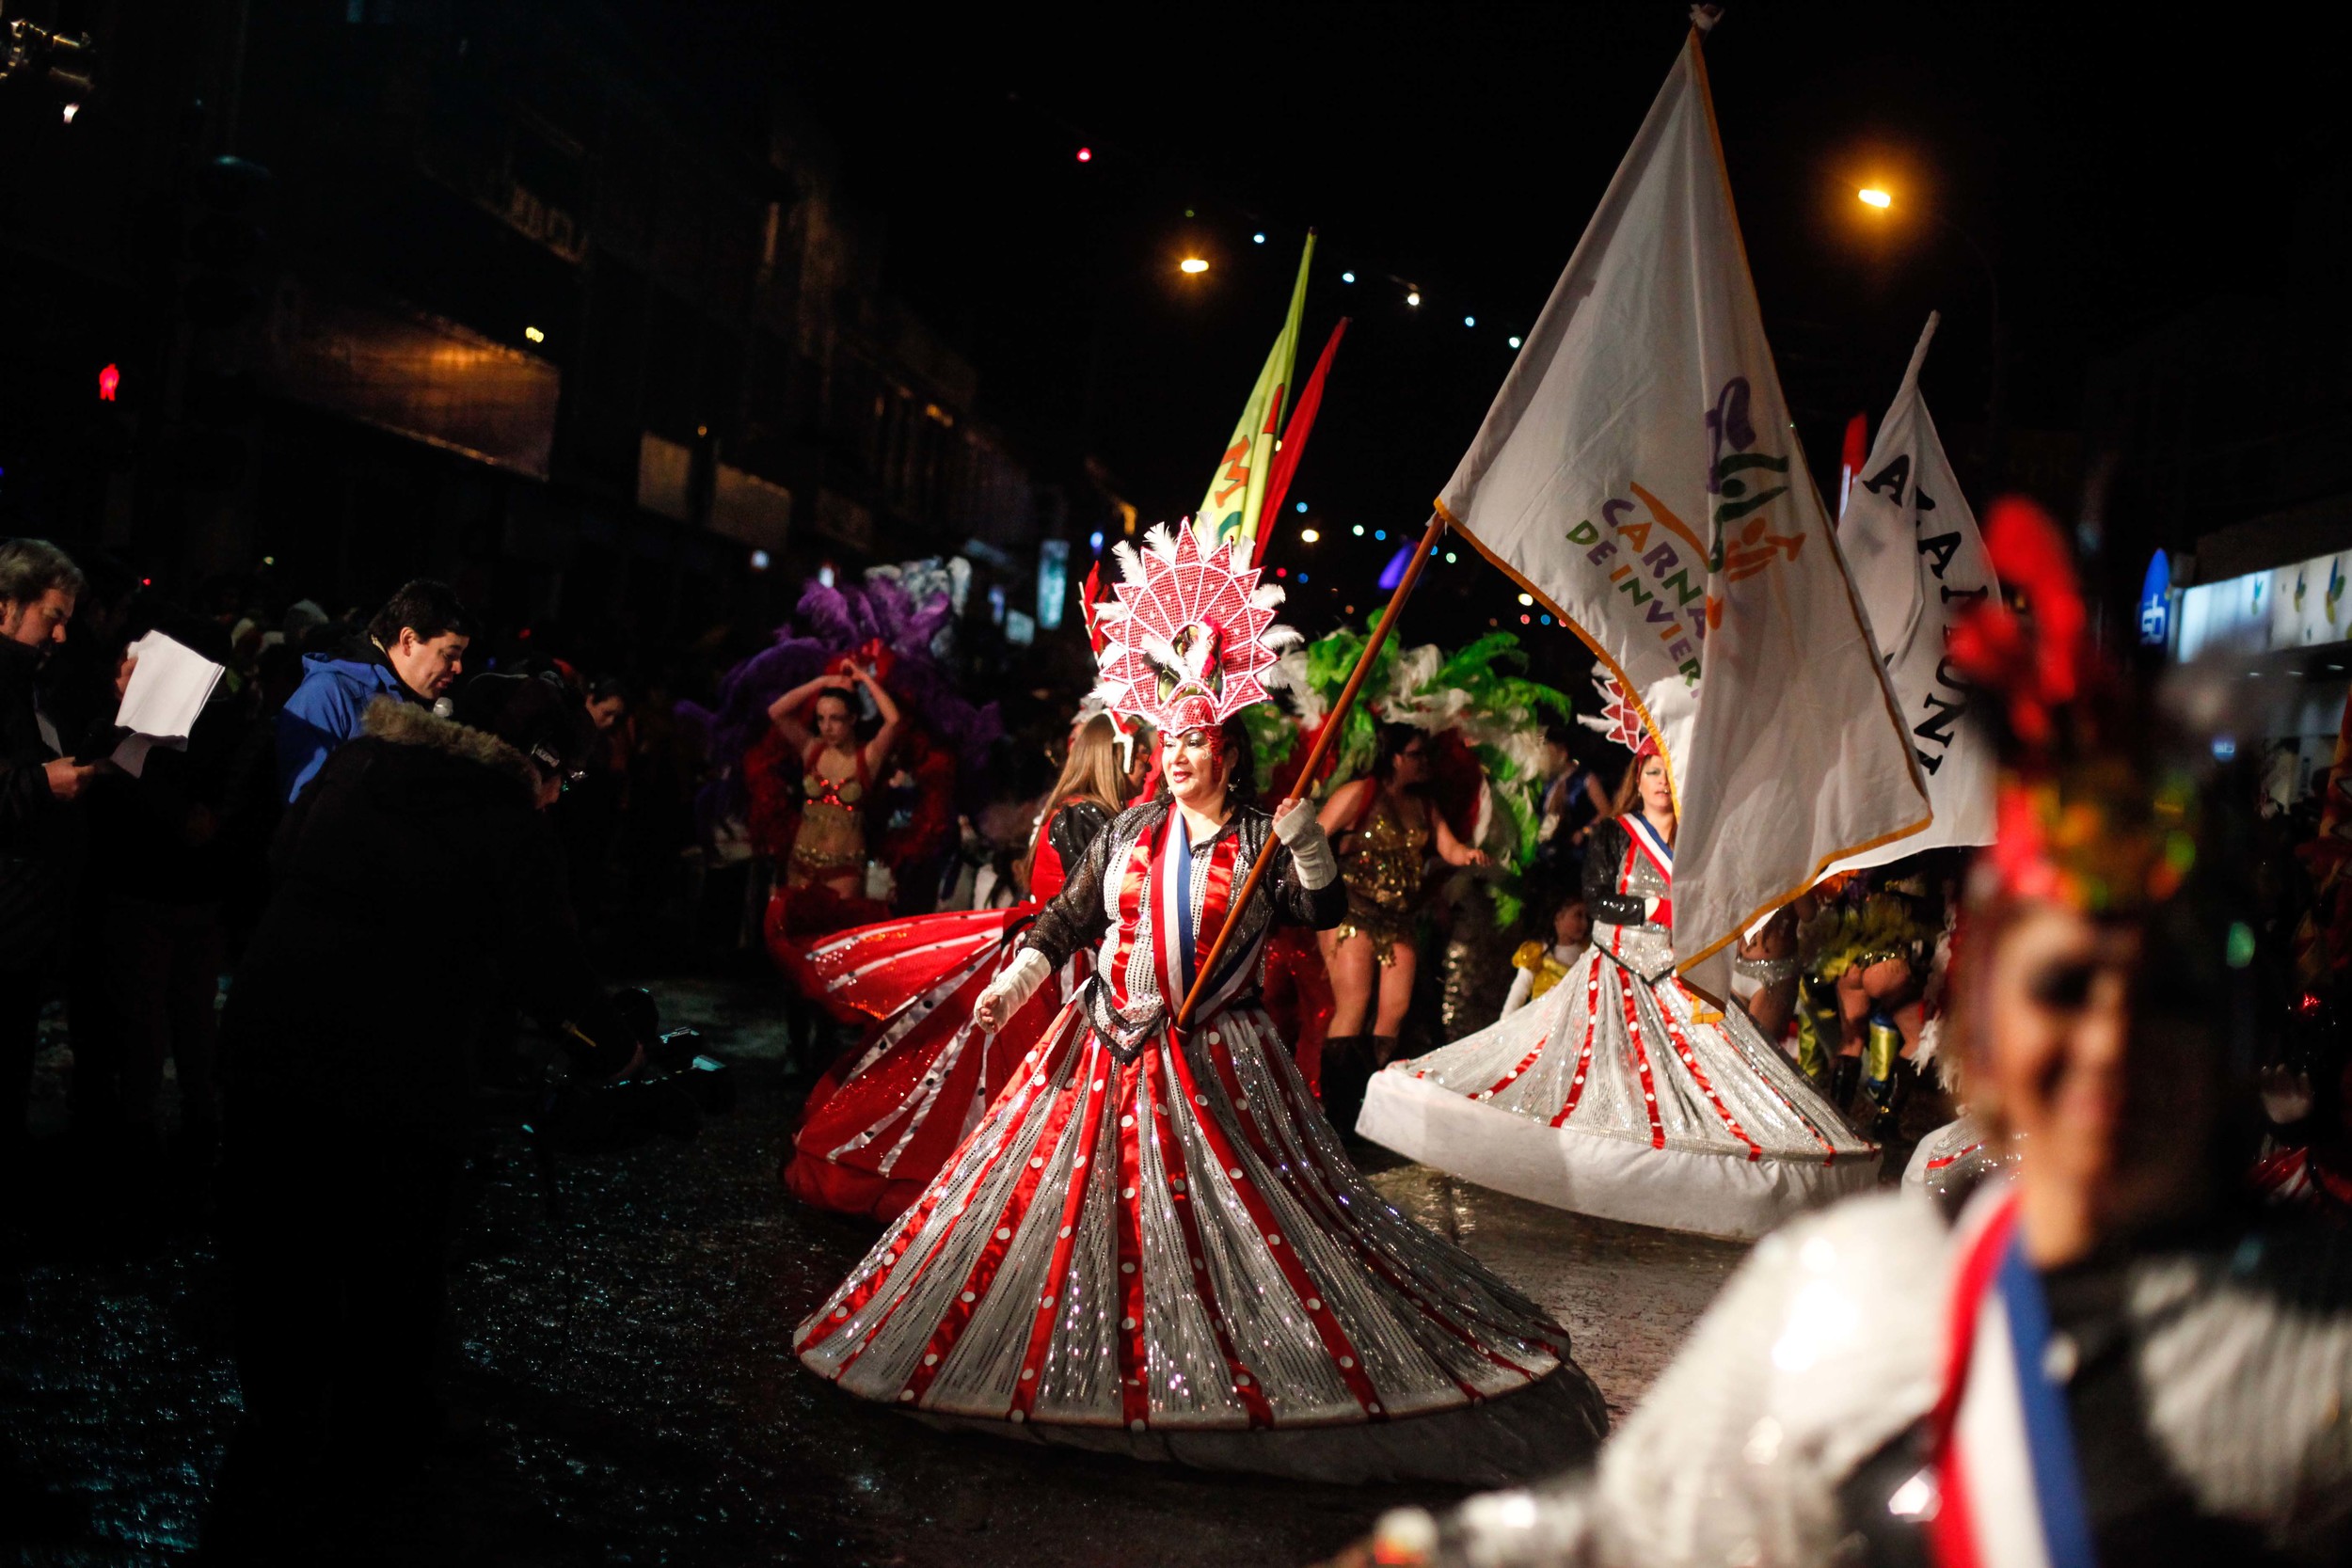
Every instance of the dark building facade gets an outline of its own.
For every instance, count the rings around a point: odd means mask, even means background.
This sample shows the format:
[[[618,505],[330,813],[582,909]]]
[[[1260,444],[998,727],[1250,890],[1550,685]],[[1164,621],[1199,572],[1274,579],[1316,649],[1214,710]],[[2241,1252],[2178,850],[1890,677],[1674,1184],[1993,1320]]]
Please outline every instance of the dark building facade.
[[[12,87],[0,115],[26,157],[0,160],[0,276],[17,328],[0,346],[0,530],[101,544],[147,575],[186,586],[260,573],[337,609],[372,602],[407,574],[437,572],[507,623],[610,623],[647,637],[775,620],[809,572],[964,550],[1012,610],[1034,613],[1041,542],[1083,538],[1117,516],[1115,501],[1080,464],[1044,478],[979,414],[977,371],[882,286],[882,236],[843,203],[823,132],[797,122],[780,92],[755,115],[717,109],[650,64],[616,11],[549,0],[219,0],[173,8],[59,0],[45,20],[90,32],[100,47],[101,93],[67,124],[54,97]]]
[[[2352,333],[2338,305],[2352,276],[2352,175],[2324,164],[2292,217],[2263,235],[2278,285],[2272,293],[2219,294],[2151,328],[2094,367],[2086,402],[2097,462],[2090,489],[2108,549],[2104,580],[2114,625],[2127,637],[2140,630],[2139,591],[2154,550],[2165,551],[2171,590],[2166,610],[2148,615],[2149,657],[2183,659],[2226,652],[2265,692],[2248,710],[2263,714],[2272,794],[2283,804],[2304,796],[2330,762],[2352,680],[2352,387],[2341,371]]]

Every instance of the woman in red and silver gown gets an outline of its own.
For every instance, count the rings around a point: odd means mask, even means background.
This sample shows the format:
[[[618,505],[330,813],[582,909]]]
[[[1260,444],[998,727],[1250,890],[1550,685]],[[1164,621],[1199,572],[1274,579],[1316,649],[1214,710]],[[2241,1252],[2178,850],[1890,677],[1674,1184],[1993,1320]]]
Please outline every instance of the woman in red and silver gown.
[[[1090,1449],[1342,1481],[1528,1473],[1590,1452],[1605,1422],[1596,1387],[1568,1359],[1565,1330],[1454,1246],[1407,1220],[1363,1181],[1321,1115],[1256,993],[1264,942],[1277,923],[1328,927],[1343,917],[1346,892],[1310,802],[1294,802],[1279,821],[1248,802],[1248,739],[1203,703],[1163,725],[1166,795],[1124,812],[1091,847],[1022,938],[1020,954],[977,1002],[981,1024],[1001,1026],[1057,970],[1087,957],[1086,981],[942,1173],[795,1335],[802,1361],[850,1391],[951,1425]],[[1240,923],[1188,1029],[1178,1035],[1169,1019],[1229,913]],[[1259,856],[1275,858],[1247,909],[1229,908]]]
[[[1109,717],[1098,715],[1078,727],[1030,851],[1027,900],[1009,910],[950,911],[887,922],[840,934],[810,949],[801,972],[802,984],[873,1015],[877,1024],[819,1080],[808,1098],[783,1180],[798,1197],[819,1207],[891,1220],[915,1198],[978,1120],[1075,987],[1075,970],[1065,964],[1000,1029],[985,1030],[973,1017],[974,1003],[1014,958],[1018,942],[1041,906],[1061,892],[1066,873],[1115,815],[1127,784],[1116,727]]]

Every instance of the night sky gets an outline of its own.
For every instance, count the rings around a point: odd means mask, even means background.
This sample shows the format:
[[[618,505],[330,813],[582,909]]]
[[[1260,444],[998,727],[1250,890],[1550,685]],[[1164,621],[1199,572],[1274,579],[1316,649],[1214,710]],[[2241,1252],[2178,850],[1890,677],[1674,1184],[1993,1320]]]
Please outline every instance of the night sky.
[[[839,148],[848,199],[887,224],[889,282],[980,368],[982,414],[1041,457],[1094,452],[1148,521],[1191,510],[1271,339],[1308,225],[1323,234],[1301,352],[1301,375],[1338,315],[1355,318],[1295,495],[1313,507],[1325,544],[1277,543],[1273,562],[1328,567],[1324,580],[1357,603],[1391,547],[1422,523],[1505,372],[1507,333],[1533,321],[1682,40],[1686,8],[1650,1],[1607,6],[1327,6],[1029,9],[957,22],[884,8],[696,7],[697,26],[650,29],[650,47],[723,103],[752,104],[781,83]],[[1733,5],[1707,47],[1731,178],[1783,380],[1824,484],[1848,415],[1883,410],[1929,308],[1946,315],[1924,386],[1947,436],[1984,420],[1990,329],[1985,270],[1960,242],[1922,220],[1867,223],[1852,189],[1877,180],[1970,231],[1996,264],[2009,339],[2009,424],[2022,430],[2080,430],[2085,372],[2094,358],[2212,294],[2282,293],[2298,202],[2343,152],[2343,112],[2324,75],[2334,56],[2294,9],[2201,8],[2192,27],[2158,21],[2180,12],[2056,6]],[[1504,584],[1465,555],[1423,610],[1422,635],[1452,635],[1498,610]],[[1335,610],[1294,592],[1295,620],[1317,630]],[[1204,279],[1181,279],[1173,264],[1189,245],[1214,262]],[[1356,522],[1390,531],[1388,546],[1349,534]]]

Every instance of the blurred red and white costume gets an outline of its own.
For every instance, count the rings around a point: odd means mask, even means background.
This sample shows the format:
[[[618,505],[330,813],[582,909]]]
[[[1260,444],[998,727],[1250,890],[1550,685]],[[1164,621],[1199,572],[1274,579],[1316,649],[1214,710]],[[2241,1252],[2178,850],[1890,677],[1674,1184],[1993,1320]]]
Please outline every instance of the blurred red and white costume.
[[[974,1002],[1009,962],[1037,911],[1062,890],[1065,860],[1077,859],[1111,818],[1089,800],[1063,802],[1041,824],[1032,864],[1030,898],[1010,909],[946,912],[884,922],[840,934],[810,947],[795,972],[806,992],[835,1010],[851,1009],[875,1019],[875,1027],[817,1083],[806,1102],[783,1179],[796,1196],[818,1207],[890,1220],[914,1200],[1007,1085],[1076,985],[1077,970],[1065,963],[1000,1031],[985,1032],[973,1018]]]

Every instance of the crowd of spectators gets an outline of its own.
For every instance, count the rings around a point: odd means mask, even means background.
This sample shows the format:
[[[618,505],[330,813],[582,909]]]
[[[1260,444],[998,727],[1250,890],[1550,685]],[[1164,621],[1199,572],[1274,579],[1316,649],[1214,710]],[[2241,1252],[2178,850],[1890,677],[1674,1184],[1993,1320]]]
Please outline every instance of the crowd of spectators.
[[[14,1167],[31,1156],[27,1099],[37,1059],[63,1069],[71,1126],[57,1142],[143,1186],[162,1168],[209,1169],[221,1135],[214,1056],[220,989],[250,943],[272,894],[269,848],[287,809],[317,780],[333,752],[360,736],[375,699],[450,717],[463,678],[487,672],[553,675],[581,710],[587,729],[576,775],[549,816],[580,917],[607,957],[655,919],[677,925],[692,896],[691,739],[668,715],[676,672],[640,673],[553,657],[524,637],[487,646],[478,619],[444,583],[409,582],[379,608],[335,612],[251,582],[209,584],[185,599],[161,592],[94,551],[78,560],[39,540],[0,543],[0,1158]],[[121,734],[113,724],[137,640],[158,630],[225,671],[183,749],[154,747],[136,777],[105,760]],[[432,964],[437,918],[420,913],[416,963]]]
[[[655,1024],[607,991],[582,923],[625,944],[629,908],[661,908],[690,856],[691,766],[660,683],[594,672],[530,647],[486,647],[478,619],[447,584],[412,580],[372,614],[332,615],[307,598],[273,607],[231,587],[183,603],[105,560],[23,538],[0,543],[0,1177],[19,1199],[0,1226],[0,1258],[50,1247],[146,1250],[184,1221],[209,1223],[230,1263],[241,1379],[252,1440],[290,1463],[329,1442],[399,1443],[428,1435],[442,1418],[433,1386],[454,1184],[481,1127],[485,1072],[523,1016],[562,1047],[556,1069],[591,1085],[640,1063]],[[154,633],[220,669],[183,739],[126,747],[118,717]],[[37,1068],[63,1075],[66,1118],[32,1114]]]

